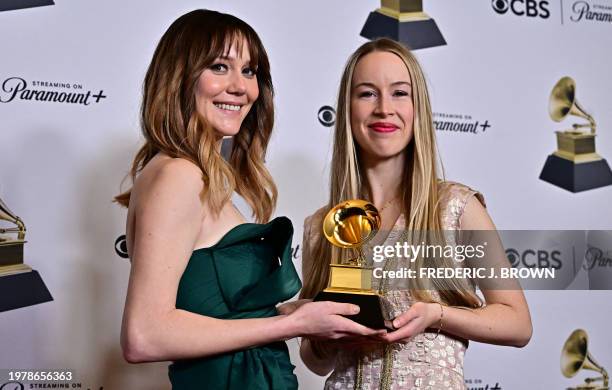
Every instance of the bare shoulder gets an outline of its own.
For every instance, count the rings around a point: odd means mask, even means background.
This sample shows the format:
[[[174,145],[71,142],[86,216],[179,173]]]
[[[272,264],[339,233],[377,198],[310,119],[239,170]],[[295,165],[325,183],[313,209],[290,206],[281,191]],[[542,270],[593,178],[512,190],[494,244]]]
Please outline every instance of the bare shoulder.
[[[142,183],[142,185],[164,183],[176,185],[181,188],[188,187],[199,187],[203,190],[202,173],[199,167],[193,163],[183,158],[172,158],[164,156],[153,160],[145,167],[139,176],[135,184],[137,186]]]
[[[200,169],[194,164],[184,159],[159,156],[149,162],[140,174],[134,184],[128,212],[128,237],[134,238],[145,229],[176,229],[177,224],[191,229],[188,236],[192,235],[191,230],[197,233],[205,212],[201,197],[204,186]],[[134,226],[140,226],[139,232],[134,230]],[[171,234],[173,232],[169,231],[162,234]],[[132,244],[130,239],[127,244]]]
[[[202,178],[202,174],[200,168],[188,160],[180,158],[172,158],[164,156],[153,160],[146,166],[138,177],[134,184],[133,193],[137,206],[150,200],[162,197],[173,203],[178,202],[183,202],[187,199],[199,198],[204,188]]]
[[[201,194],[204,187],[200,170],[196,165],[184,159],[159,156],[149,162],[140,174],[134,184],[128,212],[128,251],[133,259],[143,254],[150,261],[152,252],[161,253],[169,248],[178,253],[187,251],[193,247],[205,213],[201,198]],[[176,240],[175,237],[182,237],[182,240]],[[180,241],[181,248],[176,248]]]
[[[475,197],[472,197],[467,200],[464,212],[461,219],[461,228],[465,230],[494,230],[495,226],[483,204]]]

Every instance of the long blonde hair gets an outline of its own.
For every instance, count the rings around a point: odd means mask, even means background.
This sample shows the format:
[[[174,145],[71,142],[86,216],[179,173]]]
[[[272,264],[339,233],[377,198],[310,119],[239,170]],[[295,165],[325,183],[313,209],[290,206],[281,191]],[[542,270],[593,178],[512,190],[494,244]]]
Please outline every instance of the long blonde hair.
[[[426,234],[431,242],[431,235],[440,242],[442,236],[438,192],[438,183],[437,150],[430,102],[425,77],[419,64],[410,51],[396,41],[383,38],[362,44],[348,59],[341,80],[338,98],[331,170],[329,203],[324,208],[328,210],[335,205],[345,200],[363,198],[366,194],[366,184],[362,178],[357,145],[352,134],[350,106],[352,82],[354,70],[359,60],[369,53],[380,51],[393,53],[403,60],[411,76],[414,111],[413,139],[404,151],[407,155],[402,187],[411,189],[403,198],[403,209],[406,215],[406,232],[412,233],[411,242],[421,242],[422,234]],[[480,306],[481,302],[470,283],[463,279],[434,279],[429,285],[419,279],[412,281],[411,292],[415,299],[428,302],[435,301],[428,289],[432,288],[440,292],[440,300],[447,305],[474,307]],[[320,234],[317,238],[312,249],[312,267],[306,271],[301,297],[310,299],[327,286],[330,259],[342,259],[346,257],[346,252],[334,247]],[[443,259],[436,264],[440,267],[454,267],[453,259]],[[425,259],[420,258],[413,265],[418,268],[423,266]]]
[[[160,152],[174,158],[184,158],[196,164],[202,170],[202,179],[205,185],[202,200],[206,199],[212,210],[220,210],[236,190],[249,204],[257,221],[264,222],[269,219],[276,204],[277,190],[272,178],[264,164],[264,160],[274,121],[273,88],[267,54],[256,32],[247,24],[234,16],[208,10],[196,10],[179,17],[165,32],[157,46],[144,80],[141,122],[145,143],[135,156],[130,173],[132,183],[137,175],[156,154]],[[259,95],[234,138],[229,163],[224,160],[219,151],[219,140],[214,131],[198,113],[195,107],[195,88],[200,75],[216,58],[226,55],[233,45],[240,52],[244,43],[248,46],[251,64],[256,71]],[[130,201],[131,189],[115,197],[116,202],[127,207]]]

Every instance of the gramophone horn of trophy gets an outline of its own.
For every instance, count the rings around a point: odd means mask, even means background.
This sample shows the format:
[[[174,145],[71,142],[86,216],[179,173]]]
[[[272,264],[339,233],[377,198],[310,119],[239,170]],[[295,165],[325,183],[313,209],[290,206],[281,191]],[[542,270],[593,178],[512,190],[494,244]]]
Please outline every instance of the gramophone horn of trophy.
[[[601,187],[612,184],[612,171],[605,159],[596,153],[595,147],[596,125],[594,118],[581,107],[576,98],[576,83],[571,77],[563,77],[554,86],[549,99],[549,114],[552,120],[559,122],[570,116],[577,116],[585,119],[589,123],[573,124],[572,129],[561,131],[556,131],[557,141],[557,150],[548,157],[540,175],[540,179],[565,189],[574,193]],[[588,133],[582,129],[591,129]]]
[[[446,42],[435,21],[423,11],[423,0],[381,0],[381,7],[370,13],[360,34],[362,36],[371,40],[378,38],[386,37],[395,40],[404,44],[412,50],[446,45]]]
[[[16,226],[0,228],[0,312],[5,311],[49,301],[53,299],[37,271],[25,264],[23,259],[26,229],[24,222],[9,209],[0,198],[0,221],[8,221]]]
[[[580,370],[590,370],[598,372],[601,376],[593,378],[586,378],[584,384],[571,388],[567,390],[609,390],[609,377],[607,372],[601,365],[597,363],[588,350],[588,337],[586,332],[581,329],[576,329],[567,339],[562,349],[561,356],[561,370],[563,375],[568,378],[574,377]],[[601,387],[594,382],[602,382]]]
[[[323,233],[327,240],[334,246],[352,251],[354,256],[346,261],[334,262],[333,258],[330,266],[328,287],[319,293],[313,300],[318,301],[330,301],[354,304],[360,306],[360,312],[355,315],[346,317],[373,329],[385,329],[385,320],[389,320],[384,313],[384,298],[372,289],[372,267],[368,266],[363,253],[363,245],[369,241],[376,233],[380,226],[380,217],[378,211],[372,203],[362,200],[348,200],[337,205],[328,212],[323,221]]]

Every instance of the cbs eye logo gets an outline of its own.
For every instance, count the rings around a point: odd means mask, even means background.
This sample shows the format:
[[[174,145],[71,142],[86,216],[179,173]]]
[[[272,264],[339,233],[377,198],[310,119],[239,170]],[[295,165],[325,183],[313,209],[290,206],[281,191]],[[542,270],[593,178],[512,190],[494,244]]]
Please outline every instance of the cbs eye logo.
[[[506,251],[506,255],[512,267],[515,268],[519,265],[520,261],[520,255],[518,251],[514,249],[507,249]]]
[[[122,258],[129,258],[127,247],[126,235],[125,234],[118,237],[115,242],[115,250],[116,254]]]
[[[549,4],[549,0],[492,0],[491,4],[494,11],[499,14],[505,14],[509,11],[517,16],[538,17],[544,19],[548,19],[550,16],[550,12],[548,8]]]
[[[326,127],[332,127],[335,123],[336,117],[336,113],[334,108],[330,106],[324,105],[326,106],[321,107],[318,112],[318,119],[321,124]]]
[[[510,263],[513,268],[552,268],[557,270],[562,268],[562,253],[556,249],[551,251],[539,249],[538,250],[532,249],[527,249],[520,251],[509,247],[505,252]]]
[[[500,14],[504,14],[508,11],[509,7],[509,3],[508,0],[492,0],[492,6],[495,11]]]

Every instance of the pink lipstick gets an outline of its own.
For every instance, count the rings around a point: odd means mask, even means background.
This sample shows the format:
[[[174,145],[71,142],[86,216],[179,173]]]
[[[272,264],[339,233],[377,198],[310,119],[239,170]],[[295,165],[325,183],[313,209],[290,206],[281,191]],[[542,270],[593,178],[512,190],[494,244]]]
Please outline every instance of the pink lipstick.
[[[400,128],[396,125],[391,123],[385,122],[376,122],[369,125],[367,126],[371,129],[377,132],[385,133],[389,133],[399,129]]]

